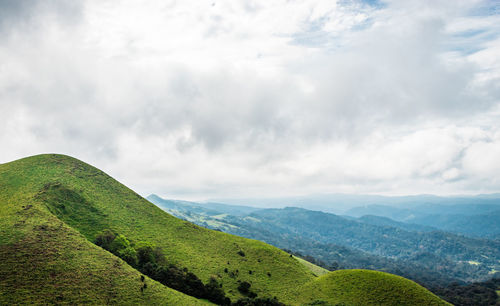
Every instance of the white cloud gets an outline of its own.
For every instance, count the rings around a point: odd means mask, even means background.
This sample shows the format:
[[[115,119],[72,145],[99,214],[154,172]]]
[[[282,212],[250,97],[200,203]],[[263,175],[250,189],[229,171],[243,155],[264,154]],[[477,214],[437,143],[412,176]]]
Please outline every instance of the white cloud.
[[[154,192],[173,197],[221,197],[301,194],[313,192],[441,193],[493,192],[498,191],[495,163],[500,130],[498,110],[500,77],[498,26],[500,17],[493,13],[488,1],[387,1],[373,5],[359,1],[147,1],[82,1],[70,6],[56,0],[45,6],[9,5],[0,29],[4,34],[0,42],[0,140],[5,146],[0,152],[0,163],[40,152],[58,152],[73,155],[95,164],[142,193]]]

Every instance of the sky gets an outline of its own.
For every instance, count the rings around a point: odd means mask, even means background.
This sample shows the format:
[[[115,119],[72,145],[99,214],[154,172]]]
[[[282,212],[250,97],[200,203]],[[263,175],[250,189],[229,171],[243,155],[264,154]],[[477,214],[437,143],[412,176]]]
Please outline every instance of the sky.
[[[0,0],[0,164],[40,153],[59,153],[74,156],[101,169],[142,195],[154,193],[164,197],[192,200],[216,198],[271,197],[336,193],[400,195],[425,193],[443,195],[491,193],[500,192],[500,1],[394,0],[221,1],[57,0]]]

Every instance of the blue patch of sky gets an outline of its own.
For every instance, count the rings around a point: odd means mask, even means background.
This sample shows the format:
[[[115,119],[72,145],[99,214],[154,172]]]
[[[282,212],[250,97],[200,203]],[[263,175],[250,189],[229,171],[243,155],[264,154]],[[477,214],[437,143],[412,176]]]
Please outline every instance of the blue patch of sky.
[[[484,44],[489,41],[495,40],[499,35],[495,32],[491,31],[487,29],[473,29],[456,33],[450,36],[443,44],[445,49],[451,51],[459,52],[463,55],[469,55],[477,52],[484,49]]]
[[[380,9],[385,8],[387,6],[385,2],[384,4],[384,1],[376,0],[361,0],[362,3],[368,5],[373,8]]]
[[[455,33],[449,36],[447,40],[443,42],[443,47],[447,50],[457,52],[465,56],[475,53],[484,49],[487,42],[498,39],[500,33],[497,32],[498,26],[493,28],[489,27],[485,27],[467,30]],[[466,13],[466,17],[479,18],[483,17],[500,16],[500,1],[494,0],[487,0],[482,2],[478,5],[471,9]]]
[[[302,46],[330,49],[335,49],[341,46],[341,36],[323,30],[325,23],[329,21],[329,16],[323,16],[323,17],[313,20],[308,23],[303,31],[293,34],[292,39],[290,43],[296,45],[304,45]],[[339,5],[348,8],[357,8],[373,10],[374,9],[381,9],[385,7],[385,4],[379,0],[340,0]],[[373,24],[373,20],[370,17],[365,20],[355,25],[348,30],[353,31],[361,31],[367,29]]]
[[[456,45],[454,46],[448,46],[447,50],[449,51],[456,52],[464,56],[470,55],[482,50],[483,48],[479,46],[465,45]]]
[[[468,15],[472,17],[473,16],[489,16],[500,15],[500,1],[496,0],[486,0],[477,6],[469,10]]]
[[[340,0],[338,3],[342,6],[349,6],[356,5],[367,6],[374,9],[381,9],[386,7],[387,5],[383,2],[385,1],[377,0]]]

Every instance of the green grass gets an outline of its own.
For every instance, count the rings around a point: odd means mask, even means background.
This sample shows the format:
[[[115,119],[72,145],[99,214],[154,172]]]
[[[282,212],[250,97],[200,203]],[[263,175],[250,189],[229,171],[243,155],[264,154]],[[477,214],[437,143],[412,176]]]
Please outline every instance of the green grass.
[[[322,271],[313,265],[305,263],[276,248],[262,242],[243,238],[203,228],[171,216],[101,171],[76,159],[64,155],[46,154],[31,157],[0,165],[0,258],[5,259],[0,262],[0,304],[31,303],[52,303],[61,301],[73,304],[92,302],[98,304],[114,303],[125,304],[170,304],[193,305],[201,302],[148,279],[146,291],[140,292],[140,274],[118,258],[91,243],[97,232],[107,228],[124,235],[133,243],[148,241],[162,248],[168,261],[193,272],[205,283],[212,277],[216,277],[229,297],[233,300],[242,297],[237,288],[240,281],[251,282],[251,289],[261,297],[276,297],[281,301],[293,305],[316,300],[316,292],[311,288],[310,293],[302,291],[305,284],[314,284],[316,277]],[[298,300],[297,292],[305,293]]]
[[[338,270],[324,275],[310,282],[302,287],[297,296],[297,300],[304,304],[311,303],[315,305],[450,305],[416,283],[405,278],[382,272],[367,270]]]
[[[329,273],[329,272],[327,269],[320,267],[305,260],[299,257],[293,256],[293,258],[294,258],[309,269],[314,275],[319,276]]]
[[[201,305],[205,303],[166,287],[159,283],[148,278],[142,283],[140,273],[126,264],[120,259],[89,242],[85,237],[50,213],[34,200],[36,196],[25,191],[20,180],[1,164],[0,169],[0,259],[0,305],[29,304],[126,304],[130,305],[149,304],[167,304]],[[145,282],[148,288],[140,291]]]

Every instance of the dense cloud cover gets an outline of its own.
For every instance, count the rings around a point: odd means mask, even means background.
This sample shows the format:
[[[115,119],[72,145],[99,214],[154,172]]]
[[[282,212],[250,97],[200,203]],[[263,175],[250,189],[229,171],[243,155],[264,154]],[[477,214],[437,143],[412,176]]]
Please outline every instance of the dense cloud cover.
[[[164,196],[191,199],[222,197],[274,196],[332,192],[397,194],[420,193],[450,194],[500,192],[500,6],[497,1],[343,1],[318,0],[310,1],[62,1],[0,0],[0,163],[47,151],[68,154],[96,165],[144,195],[153,192]]]

